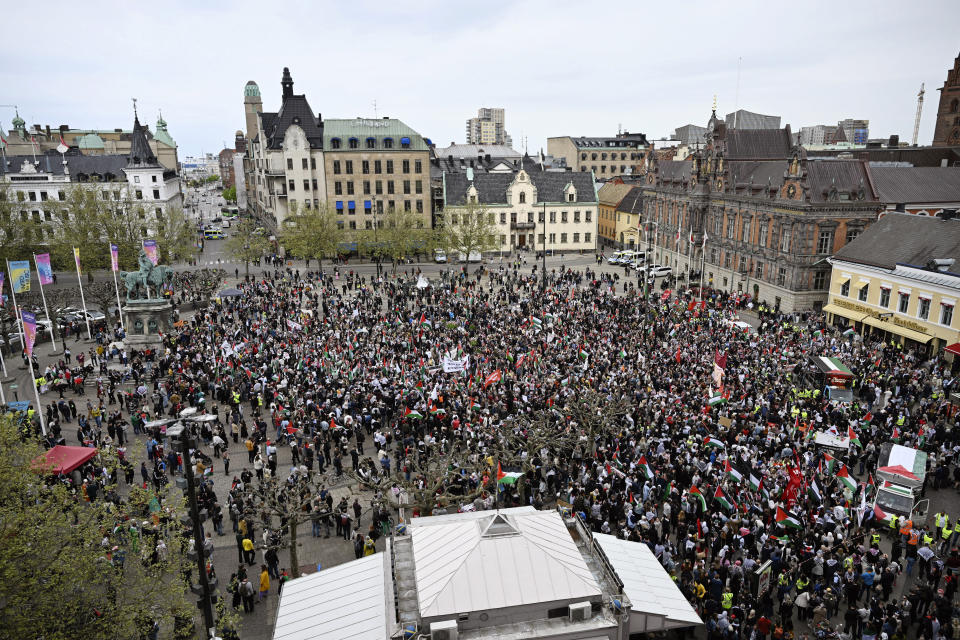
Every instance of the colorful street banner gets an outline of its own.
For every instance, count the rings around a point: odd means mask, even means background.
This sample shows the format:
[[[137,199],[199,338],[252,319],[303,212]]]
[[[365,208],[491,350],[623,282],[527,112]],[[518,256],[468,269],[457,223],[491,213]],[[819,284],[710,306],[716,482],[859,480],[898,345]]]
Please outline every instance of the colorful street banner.
[[[37,268],[39,281],[41,285],[48,285],[53,284],[53,273],[49,253],[43,254],[35,255],[35,259]]]
[[[36,320],[34,312],[22,312],[23,329],[25,337],[26,348],[28,357],[32,357],[32,353],[36,337]]]
[[[30,291],[31,277],[29,261],[13,261],[9,263],[11,278],[11,285],[14,293],[16,294]]]
[[[74,253],[75,261],[78,274],[81,273],[82,269],[81,270],[80,255],[79,248],[75,247],[73,249]]]
[[[4,272],[0,271],[0,307],[3,307],[4,303],[5,297],[2,292],[3,291],[4,277]]]
[[[143,248],[147,256],[155,267],[158,263],[158,258],[156,240],[143,240]]]
[[[114,273],[119,271],[118,256],[118,246],[112,243],[110,244],[111,262],[111,269]]]

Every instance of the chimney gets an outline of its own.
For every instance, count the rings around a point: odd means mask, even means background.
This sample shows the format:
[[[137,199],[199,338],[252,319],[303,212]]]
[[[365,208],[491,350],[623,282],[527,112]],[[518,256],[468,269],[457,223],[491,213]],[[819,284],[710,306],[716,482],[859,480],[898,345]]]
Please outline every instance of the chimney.
[[[69,126],[65,124],[63,124],[59,126],[59,130],[61,134],[65,133],[69,130]]]
[[[899,135],[894,134],[889,137],[889,139],[888,146],[892,148],[897,148],[899,145]]]
[[[45,126],[46,135],[49,137],[51,132],[50,126],[48,125]]]

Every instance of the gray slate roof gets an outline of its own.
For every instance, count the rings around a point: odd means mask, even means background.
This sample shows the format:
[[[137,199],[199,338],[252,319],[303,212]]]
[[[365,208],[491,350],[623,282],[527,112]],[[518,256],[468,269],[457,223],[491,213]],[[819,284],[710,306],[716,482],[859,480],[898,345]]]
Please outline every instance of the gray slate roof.
[[[809,197],[810,201],[816,203],[828,202],[829,193],[834,186],[839,193],[857,194],[862,187],[864,194],[863,201],[877,201],[876,195],[873,191],[870,180],[863,163],[855,160],[809,159],[806,165],[810,190]],[[851,196],[851,201],[857,199]]]
[[[727,175],[738,185],[751,184],[758,186],[766,186],[768,183],[779,188],[783,183],[785,173],[788,167],[788,162],[784,160],[774,161],[733,161],[727,162],[725,167]]]
[[[692,169],[692,163],[688,160],[679,161],[671,160],[668,160],[659,162],[658,175],[663,181],[684,180],[688,180]]]
[[[66,158],[72,181],[76,181],[82,176],[98,175],[101,180],[106,180],[108,176],[113,176],[113,179],[125,182],[126,178],[124,170],[127,166],[128,158],[124,155],[100,155],[88,156],[67,153]],[[37,171],[62,176],[64,172],[61,158],[59,153],[50,152],[38,157]],[[0,176],[8,173],[19,174],[24,161],[33,162],[33,156],[19,155],[21,156],[6,156],[7,163],[0,163]]]
[[[592,173],[586,172],[557,172],[533,170],[528,166],[526,168],[532,183],[536,186],[538,202],[558,203],[564,201],[564,187],[572,182],[577,192],[576,203],[597,203],[597,198]],[[472,181],[477,190],[479,204],[507,204],[506,190],[516,177],[516,173],[492,173],[474,172]],[[465,172],[444,173],[445,189],[445,202],[449,205],[464,205],[466,201],[466,193],[470,183]]]
[[[916,167],[940,167],[943,161],[947,162],[948,166],[953,166],[960,162],[960,147],[909,147],[907,148],[893,148],[842,150],[807,150],[808,157],[834,157],[840,155],[867,160],[871,162],[891,162],[908,163]]]
[[[749,160],[766,160],[787,159],[790,155],[792,145],[789,132],[785,129],[726,129],[726,156],[728,160],[740,159]]]
[[[643,210],[643,190],[639,187],[633,187],[621,201],[616,210],[620,212],[635,214],[641,214]]]
[[[871,167],[871,173],[880,201],[889,204],[930,203],[960,203],[960,167]]]
[[[956,262],[951,271],[960,270],[960,220],[895,213],[888,213],[868,227],[862,234],[839,250],[834,257],[839,260],[889,269],[893,269],[898,264],[924,268],[931,259],[953,258]]]
[[[131,136],[131,144],[128,156],[128,166],[135,168],[149,168],[160,167],[154,154],[147,141],[145,130],[140,123],[136,115],[133,130]]]
[[[262,113],[262,121],[266,148],[273,149],[280,149],[287,129],[295,124],[301,127],[304,131],[312,149],[323,149],[323,123],[312,111],[304,94],[297,94],[285,97],[279,111],[275,113]]]

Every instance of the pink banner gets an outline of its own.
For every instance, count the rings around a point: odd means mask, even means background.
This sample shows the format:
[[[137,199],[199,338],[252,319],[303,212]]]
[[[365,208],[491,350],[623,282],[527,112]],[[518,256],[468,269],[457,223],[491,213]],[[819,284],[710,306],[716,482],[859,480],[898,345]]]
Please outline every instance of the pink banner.
[[[23,311],[22,314],[23,329],[25,337],[26,347],[28,357],[32,357],[33,348],[35,343],[36,335],[36,320],[35,313]]]
[[[119,271],[118,258],[118,246],[112,243],[110,244],[111,262],[111,268],[113,272]]]
[[[147,256],[155,267],[158,263],[158,258],[156,241],[152,240],[145,240],[143,243],[143,248]]]
[[[35,259],[40,285],[48,285],[53,284],[53,277],[52,268],[50,260],[50,255],[48,254],[43,254],[35,255]]]

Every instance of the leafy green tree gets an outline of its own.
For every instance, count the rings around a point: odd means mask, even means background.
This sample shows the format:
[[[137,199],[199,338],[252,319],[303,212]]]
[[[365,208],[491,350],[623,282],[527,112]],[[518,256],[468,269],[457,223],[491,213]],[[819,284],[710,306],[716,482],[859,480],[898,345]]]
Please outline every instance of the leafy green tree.
[[[234,233],[225,244],[225,250],[228,255],[245,263],[245,275],[249,275],[249,264],[263,256],[269,248],[269,242],[263,233],[259,234],[254,233],[258,225],[253,220],[243,219],[237,225]]]
[[[94,270],[103,268],[109,265],[109,253],[103,224],[122,204],[116,200],[104,198],[104,194],[112,194],[116,191],[108,182],[98,188],[92,184],[74,184],[66,192],[64,201],[55,204],[52,225],[53,236],[50,243],[52,257],[55,267],[66,270],[74,269],[74,248],[79,249],[82,269],[89,274]]]
[[[415,254],[426,252],[429,248],[430,242],[430,231],[423,228],[422,216],[412,212],[397,211],[387,213],[382,219],[379,234],[384,255],[394,260],[394,271],[398,262]]]
[[[221,194],[225,201],[232,202],[236,203],[237,199],[237,195],[236,186],[232,186],[223,190],[222,194]]]
[[[31,255],[39,246],[42,241],[42,234],[40,224],[26,209],[27,204],[22,192],[14,192],[7,183],[0,182],[0,260],[14,260],[29,259]]]
[[[441,245],[452,251],[460,253],[467,262],[467,269],[469,269],[469,255],[493,250],[498,247],[497,227],[494,220],[494,214],[481,205],[471,203],[463,206],[448,207],[441,218],[439,236]]]
[[[322,203],[319,207],[299,209],[295,207],[291,207],[291,213],[285,220],[279,233],[280,241],[289,253],[305,259],[317,259],[321,266],[324,257],[336,255],[339,243],[345,238],[344,231],[338,226],[335,214]]]
[[[168,209],[161,220],[157,221],[157,229],[156,238],[161,262],[172,264],[182,261],[187,262],[196,257],[197,251],[197,234],[192,224],[180,207]]]
[[[138,507],[145,501],[132,498],[125,504],[110,504],[101,497],[87,503],[79,492],[58,481],[45,478],[38,460],[44,451],[37,442],[19,432],[10,415],[0,419],[0,500],[0,575],[0,626],[5,637],[22,638],[110,640],[141,637],[153,620],[158,620],[163,628],[171,629],[175,618],[193,619],[195,608],[187,599],[184,578],[188,565],[177,527],[148,527],[132,533],[129,525],[145,520]],[[117,458],[104,450],[101,461],[109,469],[116,467]],[[167,550],[154,553],[160,540]]]

